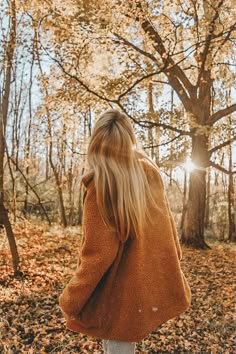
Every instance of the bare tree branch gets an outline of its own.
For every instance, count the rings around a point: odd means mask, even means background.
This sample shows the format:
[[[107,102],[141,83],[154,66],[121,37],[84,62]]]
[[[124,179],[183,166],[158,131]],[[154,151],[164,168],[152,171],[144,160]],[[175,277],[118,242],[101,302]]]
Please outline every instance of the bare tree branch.
[[[116,102],[116,103],[125,114],[136,124],[140,126],[145,128],[160,127],[176,132],[180,134],[180,135],[184,135],[191,136],[192,134],[190,131],[186,131],[175,127],[164,123],[158,123],[153,121],[147,120],[142,120],[140,121],[128,113],[128,112],[125,108],[121,103],[122,102]]]
[[[236,137],[233,137],[233,138],[226,141],[220,144],[209,150],[209,153],[210,155],[214,152],[230,144],[235,141],[236,141]]]
[[[116,99],[111,99],[103,95],[92,89],[83,81],[76,75],[72,75],[63,65],[60,60],[59,60],[51,55],[47,50],[41,43],[42,46],[44,50],[52,61],[54,61],[60,68],[65,75],[76,81],[88,92],[92,94],[98,98],[109,103],[116,103],[119,101],[127,94],[137,85],[146,79],[152,76],[157,75],[163,71],[163,69],[160,69],[159,71],[147,74],[148,75],[143,76],[135,81],[130,87],[120,94],[118,98]],[[148,53],[147,53],[143,51],[144,55],[148,56]]]
[[[202,53],[201,54],[201,67],[199,71],[197,83],[197,86],[199,86],[202,76],[203,73],[205,69],[205,66],[209,52],[210,47],[212,39],[214,38],[214,34],[215,24],[216,21],[219,17],[219,10],[222,5],[223,5],[224,1],[222,0],[221,0],[218,5],[216,9],[213,10],[215,10],[215,14],[212,19],[211,23],[209,25],[209,32],[206,38],[206,41],[205,46]]]
[[[76,75],[74,75],[68,72],[59,60],[49,54],[45,48],[44,49],[47,53],[47,54],[60,68],[64,74],[78,82],[86,91],[92,94],[98,98],[102,100],[107,102],[111,102],[115,103],[116,101],[117,100],[111,99],[97,92],[92,89],[83,81]]]
[[[120,35],[116,33],[113,33],[116,37],[126,45],[132,48],[136,51],[143,55],[143,56],[147,57],[153,61],[153,62],[157,62],[157,58],[155,56],[148,52],[142,49],[126,39]]]
[[[36,197],[41,208],[47,220],[49,225],[51,225],[51,221],[43,204],[39,195],[36,191],[31,185],[23,172],[19,166],[14,160],[11,156],[9,156],[7,149],[7,156],[8,160],[12,162],[16,167],[18,171],[19,171],[26,183],[29,187],[33,193]]]
[[[180,99],[183,103],[185,107],[185,109],[191,112],[192,111],[192,107],[190,98],[186,92],[185,87],[190,95],[195,91],[194,87],[188,79],[185,74],[183,70],[176,64],[172,58],[168,56],[162,40],[160,36],[149,21],[145,20],[142,24],[142,27],[145,33],[147,33],[153,42],[154,47],[162,58],[163,63],[165,67],[168,67],[168,72],[167,75],[171,85],[178,95]]]
[[[232,174],[236,174],[236,171],[233,171],[231,172],[220,165],[215,163],[211,161],[210,160],[209,166],[211,166],[219,170],[224,173],[229,174],[227,175]]]
[[[236,64],[235,63],[225,62],[218,62],[217,64],[218,66],[221,65],[231,66],[236,67]]]
[[[147,145],[143,147],[145,149],[154,148],[162,146],[167,145],[181,137],[183,134],[179,133],[181,134],[179,134],[173,138],[172,139],[160,144],[152,145]]]
[[[223,109],[215,113],[210,116],[207,122],[207,124],[212,125],[220,119],[236,111],[236,103]]]
[[[220,46],[217,47],[217,50],[216,50],[212,59],[214,59],[219,51],[222,50],[223,46],[228,43],[231,33],[235,30],[236,26],[236,23],[235,23],[231,26],[230,27],[223,41],[220,45]],[[223,33],[221,36],[223,37]]]
[[[128,93],[137,85],[146,79],[155,75],[158,75],[161,71],[161,70],[156,72],[150,73],[136,80],[132,85],[121,94],[119,96],[117,100],[118,101]]]
[[[177,63],[175,63],[173,59],[169,57],[168,60],[163,59],[163,66],[160,70],[155,73],[158,74],[162,72],[167,74],[169,80],[169,84],[173,87],[173,85],[176,87],[177,93],[182,101],[184,100],[190,110],[192,106],[187,103],[187,100],[189,100],[188,96],[185,91],[183,86],[181,84],[176,77],[171,77],[171,73],[173,70],[173,72],[177,71],[177,72],[181,71],[182,73],[186,78],[188,80],[185,74],[182,70],[178,65],[179,64],[184,60],[187,58],[183,59],[182,59]],[[146,51],[145,51],[134,44],[123,37],[116,33],[113,34],[126,45],[129,46],[144,56],[150,58],[153,62],[157,63],[157,59],[153,55]],[[188,86],[191,91],[189,92],[192,92],[194,87],[193,86],[190,82]],[[130,90],[129,88],[126,92],[121,94],[122,97],[126,95]],[[135,84],[131,87],[133,88],[136,84],[134,83]],[[185,84],[187,84],[186,81]],[[177,90],[178,87],[179,90]]]
[[[184,72],[174,61],[171,57],[166,56],[167,52],[164,46],[162,39],[159,34],[155,29],[153,25],[147,20],[146,20],[142,23],[142,27],[145,33],[147,33],[150,37],[156,44],[154,46],[157,51],[161,57],[164,65],[170,66],[172,67],[170,71],[171,72],[180,80],[186,89],[190,92],[192,91],[194,87],[186,76]]]

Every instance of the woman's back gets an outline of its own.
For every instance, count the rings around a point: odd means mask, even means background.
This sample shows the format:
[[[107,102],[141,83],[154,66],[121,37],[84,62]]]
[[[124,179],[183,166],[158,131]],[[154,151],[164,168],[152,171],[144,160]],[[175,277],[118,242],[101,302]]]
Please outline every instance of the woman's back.
[[[108,230],[101,215],[97,201],[95,184],[91,174],[84,177],[83,181],[88,191],[85,199],[83,223],[84,233],[84,240],[76,273],[68,285],[62,301],[69,311],[79,313],[79,317],[68,320],[67,327],[73,331],[80,332],[104,339],[118,339],[124,341],[139,341],[147,335],[162,323],[178,315],[187,309],[191,302],[191,292],[187,281],[180,267],[181,251],[179,244],[175,225],[167,201],[163,182],[158,169],[146,158],[140,158],[156,205],[147,200],[147,204],[152,222],[145,224],[142,235],[136,237],[130,233],[125,242],[119,239],[117,232]]]

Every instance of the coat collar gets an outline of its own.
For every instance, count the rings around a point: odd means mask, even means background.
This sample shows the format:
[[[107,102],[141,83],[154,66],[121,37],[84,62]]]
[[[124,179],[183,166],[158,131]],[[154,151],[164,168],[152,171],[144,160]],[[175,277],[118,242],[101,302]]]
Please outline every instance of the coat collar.
[[[87,171],[84,175],[83,175],[81,180],[85,187],[87,188],[90,183],[91,182],[92,182],[94,175],[94,171],[92,170]]]

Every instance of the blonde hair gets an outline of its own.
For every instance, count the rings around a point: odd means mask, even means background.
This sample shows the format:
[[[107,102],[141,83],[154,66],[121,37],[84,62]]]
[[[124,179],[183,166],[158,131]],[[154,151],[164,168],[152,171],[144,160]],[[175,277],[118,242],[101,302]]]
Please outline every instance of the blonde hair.
[[[137,142],[132,124],[127,116],[118,110],[108,110],[102,114],[96,122],[92,132],[88,149],[88,163],[90,167],[94,172],[94,180],[98,207],[105,224],[109,229],[117,232],[120,240],[126,240],[130,233],[133,237],[138,237],[142,235],[144,225],[147,220],[151,221],[149,213],[147,200],[153,201],[152,195],[144,169],[139,157],[148,157],[145,153],[137,150]]]

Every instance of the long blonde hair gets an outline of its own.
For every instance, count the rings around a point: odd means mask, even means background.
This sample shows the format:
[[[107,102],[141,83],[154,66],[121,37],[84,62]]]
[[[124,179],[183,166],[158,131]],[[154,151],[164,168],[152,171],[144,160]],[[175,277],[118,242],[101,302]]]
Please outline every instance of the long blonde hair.
[[[88,162],[89,166],[94,172],[94,180],[98,207],[105,224],[109,229],[117,232],[120,240],[126,240],[129,234],[137,238],[142,235],[144,225],[147,220],[151,221],[149,213],[147,200],[152,201],[152,195],[144,169],[139,157],[147,157],[145,153],[137,150],[137,142],[132,125],[128,117],[118,110],[114,110],[110,109],[101,115],[96,122],[92,132],[88,149]]]

